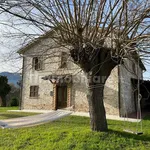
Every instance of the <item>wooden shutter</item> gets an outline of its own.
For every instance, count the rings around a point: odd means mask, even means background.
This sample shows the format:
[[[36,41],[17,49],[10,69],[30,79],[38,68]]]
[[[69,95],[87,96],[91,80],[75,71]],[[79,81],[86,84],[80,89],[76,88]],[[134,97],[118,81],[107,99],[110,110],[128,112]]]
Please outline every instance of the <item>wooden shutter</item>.
[[[61,68],[65,68],[67,65],[68,54],[66,52],[62,52],[61,55]]]
[[[38,66],[38,70],[42,70],[43,68],[43,57],[40,57],[39,59]]]
[[[35,86],[34,89],[34,96],[37,97],[38,97],[38,91],[39,87],[37,86]]]
[[[39,66],[38,68],[39,61],[38,57],[34,57],[32,63],[34,70],[38,70]]]
[[[32,68],[35,69],[35,58],[33,58],[32,61]]]
[[[45,68],[45,64],[44,63],[45,59],[43,55],[41,58],[41,69],[44,70]]]
[[[44,61],[43,57],[44,56],[40,57],[34,57],[32,63],[32,65],[35,71],[36,70],[39,71],[37,70],[42,70],[44,67],[43,59]]]
[[[39,86],[30,86],[30,97],[38,97]]]
[[[30,97],[33,97],[34,95],[34,86],[30,86]]]

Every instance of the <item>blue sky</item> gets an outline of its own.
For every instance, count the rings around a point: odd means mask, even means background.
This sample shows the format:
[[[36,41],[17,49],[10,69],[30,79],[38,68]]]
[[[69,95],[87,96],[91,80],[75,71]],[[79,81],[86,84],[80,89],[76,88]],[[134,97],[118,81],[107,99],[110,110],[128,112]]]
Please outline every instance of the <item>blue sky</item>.
[[[150,80],[150,65],[146,65],[146,67],[147,71],[143,74],[144,78],[144,79],[149,80]]]

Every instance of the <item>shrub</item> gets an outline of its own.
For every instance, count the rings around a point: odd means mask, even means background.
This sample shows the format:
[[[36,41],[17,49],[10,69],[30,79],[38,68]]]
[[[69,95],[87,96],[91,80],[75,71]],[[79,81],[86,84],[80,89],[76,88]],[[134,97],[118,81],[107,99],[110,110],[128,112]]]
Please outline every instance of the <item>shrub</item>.
[[[13,98],[11,101],[11,106],[18,106],[19,104],[19,102],[17,98]]]

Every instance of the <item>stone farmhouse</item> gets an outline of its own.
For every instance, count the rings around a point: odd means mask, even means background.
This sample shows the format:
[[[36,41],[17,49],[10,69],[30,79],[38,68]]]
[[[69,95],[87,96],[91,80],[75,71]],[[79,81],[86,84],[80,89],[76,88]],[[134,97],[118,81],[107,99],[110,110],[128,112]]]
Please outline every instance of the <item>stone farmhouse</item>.
[[[23,56],[23,79],[22,92],[21,109],[51,110],[64,109],[76,111],[87,112],[89,111],[88,107],[88,103],[86,95],[88,86],[87,85],[87,80],[86,76],[80,68],[75,64],[73,62],[71,58],[68,54],[68,49],[63,47],[58,47],[57,43],[53,39],[49,37],[49,34],[44,34],[46,35],[41,36],[20,49],[18,53]],[[135,112],[137,104],[136,93],[137,92],[134,88],[132,81],[132,79],[137,79],[138,77],[143,80],[143,71],[145,68],[141,61],[138,67],[137,60],[124,59],[124,64],[118,66],[113,69],[110,76],[106,82],[106,85],[104,89],[104,101],[106,113],[110,115],[124,116],[125,110],[129,113]],[[102,81],[103,76],[100,80]]]

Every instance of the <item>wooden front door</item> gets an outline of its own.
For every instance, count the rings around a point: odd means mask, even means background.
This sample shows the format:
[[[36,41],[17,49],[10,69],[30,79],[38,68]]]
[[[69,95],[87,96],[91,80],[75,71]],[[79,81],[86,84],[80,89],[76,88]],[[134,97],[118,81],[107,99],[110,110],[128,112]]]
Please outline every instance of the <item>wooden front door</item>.
[[[57,97],[56,101],[57,99],[56,108],[58,109],[67,107],[67,86],[57,86]]]

